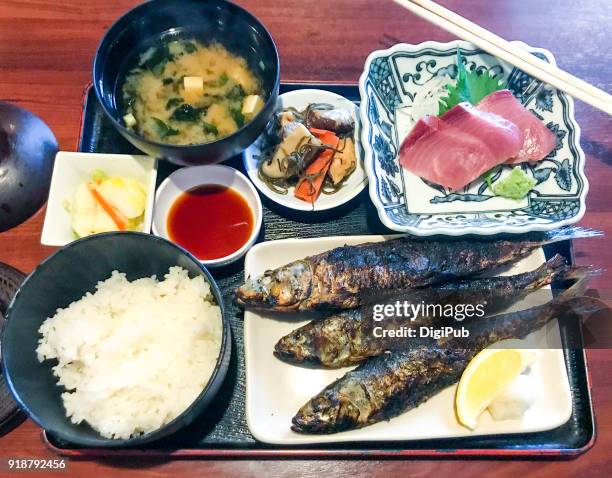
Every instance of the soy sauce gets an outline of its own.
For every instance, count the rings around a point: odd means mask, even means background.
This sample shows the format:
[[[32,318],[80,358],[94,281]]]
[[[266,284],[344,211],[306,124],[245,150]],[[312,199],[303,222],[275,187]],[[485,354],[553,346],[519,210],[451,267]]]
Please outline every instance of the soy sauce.
[[[195,187],[181,194],[172,205],[167,220],[167,228],[170,239],[188,250],[200,260],[209,260],[221,258],[231,254],[241,248],[248,240],[254,228],[254,219],[252,211],[247,202],[242,195],[233,189],[222,185],[210,184]]]

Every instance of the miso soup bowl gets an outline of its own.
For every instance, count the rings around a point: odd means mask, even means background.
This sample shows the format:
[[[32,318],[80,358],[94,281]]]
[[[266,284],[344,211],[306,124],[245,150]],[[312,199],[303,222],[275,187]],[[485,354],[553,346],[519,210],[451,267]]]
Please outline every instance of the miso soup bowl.
[[[259,136],[274,113],[277,101],[279,85],[279,57],[274,41],[264,26],[252,15],[241,7],[224,0],[151,0],[136,7],[118,19],[105,34],[96,52],[93,68],[94,89],[105,113],[119,133],[137,148],[154,158],[165,159],[178,165],[198,165],[219,163],[242,152]],[[128,129],[123,122],[122,88],[125,75],[136,63],[140,54],[161,41],[182,38],[195,38],[205,44],[220,43],[232,53],[245,58],[249,67],[261,80],[266,101],[261,111],[241,128],[232,134],[213,142],[190,145],[176,145],[152,141]]]

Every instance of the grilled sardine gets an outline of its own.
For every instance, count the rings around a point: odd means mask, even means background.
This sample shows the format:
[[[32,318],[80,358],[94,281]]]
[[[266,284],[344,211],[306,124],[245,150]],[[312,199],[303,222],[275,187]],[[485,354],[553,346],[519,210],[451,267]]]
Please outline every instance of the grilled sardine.
[[[602,302],[583,296],[586,281],[581,280],[568,290],[546,304],[521,311],[500,315],[466,324],[470,331],[469,339],[450,339],[443,345],[427,348],[419,348],[406,352],[393,352],[371,358],[330,385],[304,405],[292,420],[294,430],[303,433],[333,433],[365,426],[392,418],[423,403],[443,389],[457,382],[470,360],[481,350],[501,340],[513,338],[522,338],[546,324],[549,320],[573,310],[580,315],[587,315],[602,310]]]
[[[573,238],[598,236],[600,232],[574,227],[543,233],[535,233],[507,239],[484,239],[438,240],[403,237],[380,242],[351,246],[346,245],[327,252],[296,261],[274,270],[268,271],[258,278],[249,280],[236,291],[236,303],[249,307],[285,311],[325,309],[346,309],[358,307],[366,290],[374,291],[420,287],[467,276],[510,263],[526,256],[538,247],[549,243]]]
[[[370,307],[340,312],[326,318],[312,321],[280,339],[273,352],[281,359],[296,363],[305,363],[321,365],[330,368],[334,368],[356,364],[369,357],[379,355],[389,350],[397,349],[398,340],[374,337],[373,328],[378,324],[373,320]],[[569,269],[561,255],[556,255],[536,270],[511,276],[474,279],[467,279],[440,284],[438,289],[427,288],[409,290],[396,296],[413,303],[483,304],[489,315],[500,311],[528,292],[549,284]],[[420,316],[391,321],[385,320],[386,327],[398,328],[405,326],[417,327],[425,325],[435,325],[436,317]],[[411,346],[416,341],[408,341]],[[402,344],[407,342],[399,338]]]

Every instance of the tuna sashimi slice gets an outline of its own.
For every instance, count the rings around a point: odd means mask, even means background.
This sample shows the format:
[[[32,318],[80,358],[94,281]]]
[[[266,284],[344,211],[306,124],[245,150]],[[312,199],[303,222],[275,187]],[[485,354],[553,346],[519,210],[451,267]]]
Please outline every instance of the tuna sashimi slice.
[[[400,164],[411,172],[429,181],[455,190],[459,190],[495,166],[504,162],[509,158],[517,154],[523,143],[523,137],[519,129],[511,123],[496,115],[480,111],[468,104],[459,104],[440,118],[433,116],[427,116],[418,121],[403,142],[400,149]]]
[[[402,148],[407,148],[412,146],[422,137],[433,133],[439,129],[441,121],[439,117],[431,115],[426,115],[417,122],[410,131],[402,143]]]
[[[481,140],[489,147],[499,164],[516,155],[524,143],[524,134],[514,123],[498,115],[483,111],[476,108],[469,103],[465,102],[457,105],[440,117],[449,126],[459,128],[464,134],[473,136]]]
[[[498,115],[516,124],[523,133],[524,137],[524,142],[518,154],[507,161],[509,163],[518,163],[528,161],[539,161],[549,154],[557,144],[557,138],[545,125],[542,121],[523,106],[513,95],[509,90],[499,90],[488,95],[479,102],[477,106],[478,109]]]

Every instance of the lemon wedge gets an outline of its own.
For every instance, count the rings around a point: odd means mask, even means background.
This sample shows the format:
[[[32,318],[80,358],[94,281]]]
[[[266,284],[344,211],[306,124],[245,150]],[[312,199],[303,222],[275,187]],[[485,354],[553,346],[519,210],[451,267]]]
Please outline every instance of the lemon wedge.
[[[516,378],[528,365],[528,361],[520,349],[485,349],[476,355],[470,362],[463,373],[458,385],[455,402],[457,417],[461,424],[473,430],[478,424],[478,418],[495,398],[499,396]]]

